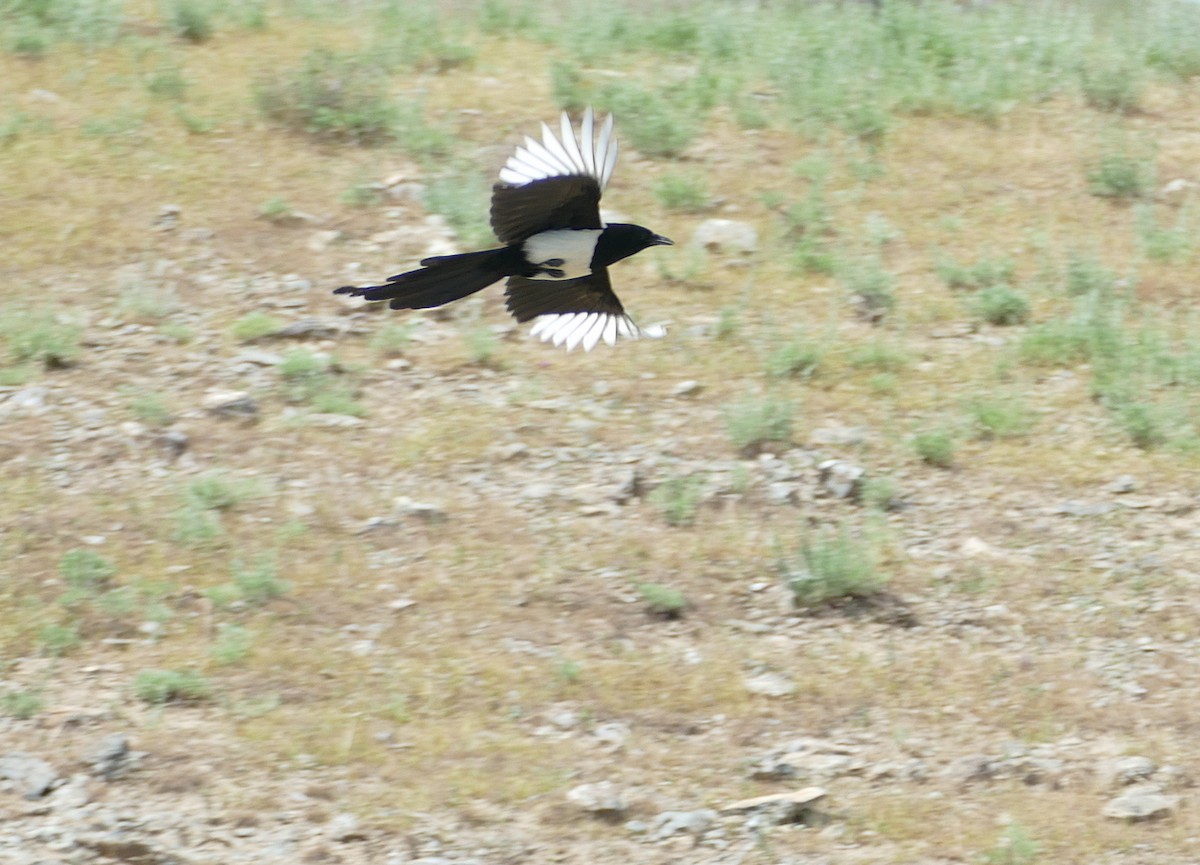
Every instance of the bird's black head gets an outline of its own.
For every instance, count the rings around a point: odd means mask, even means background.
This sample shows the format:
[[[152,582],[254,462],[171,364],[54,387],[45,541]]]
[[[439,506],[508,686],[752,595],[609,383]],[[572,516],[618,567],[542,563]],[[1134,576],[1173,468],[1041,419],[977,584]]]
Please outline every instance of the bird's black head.
[[[673,245],[673,241],[639,225],[615,223],[611,223],[606,226],[597,243],[593,258],[593,267],[602,267],[607,266],[652,246],[663,245]]]

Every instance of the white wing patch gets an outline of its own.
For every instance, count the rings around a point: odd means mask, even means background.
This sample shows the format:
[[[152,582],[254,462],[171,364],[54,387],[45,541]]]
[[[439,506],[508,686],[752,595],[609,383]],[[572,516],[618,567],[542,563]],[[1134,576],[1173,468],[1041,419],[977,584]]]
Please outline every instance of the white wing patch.
[[[614,121],[610,113],[597,132],[593,109],[589,106],[584,113],[578,138],[566,111],[561,115],[560,134],[557,138],[548,125],[542,124],[542,142],[526,136],[524,146],[518,146],[499,173],[500,181],[513,186],[521,186],[534,181],[562,176],[581,175],[595,178],[603,192],[611,178],[617,160],[619,145],[613,133]]]
[[[589,353],[602,339],[608,346],[614,346],[619,336],[633,341],[640,338],[660,338],[666,335],[666,329],[661,324],[639,328],[628,315],[623,314],[574,312],[538,316],[529,334],[557,346],[565,345],[569,352],[580,345]]]
[[[538,233],[527,239],[523,246],[524,255],[529,262],[542,266],[554,272],[535,275],[533,279],[573,279],[592,273],[591,264],[595,247],[601,233],[599,229],[562,229]]]

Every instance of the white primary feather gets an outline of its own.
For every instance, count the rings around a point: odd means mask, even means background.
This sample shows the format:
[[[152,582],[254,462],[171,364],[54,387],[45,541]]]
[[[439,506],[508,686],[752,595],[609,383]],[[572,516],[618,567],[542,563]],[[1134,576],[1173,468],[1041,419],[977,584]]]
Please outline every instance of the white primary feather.
[[[655,325],[639,328],[628,315],[607,313],[580,313],[547,314],[538,317],[530,331],[530,335],[557,346],[565,346],[569,352],[579,345],[588,353],[602,340],[610,346],[614,346],[619,336],[633,341],[640,338],[660,338],[666,335],[666,329],[660,325]]]
[[[595,178],[602,192],[610,181],[620,148],[614,134],[614,120],[610,113],[597,131],[593,109],[589,105],[582,118],[578,137],[566,111],[561,115],[559,136],[555,135],[547,124],[542,124],[542,138],[540,142],[527,135],[523,145],[517,147],[499,173],[500,180],[508,185],[520,186],[537,180],[570,175],[581,175]]]

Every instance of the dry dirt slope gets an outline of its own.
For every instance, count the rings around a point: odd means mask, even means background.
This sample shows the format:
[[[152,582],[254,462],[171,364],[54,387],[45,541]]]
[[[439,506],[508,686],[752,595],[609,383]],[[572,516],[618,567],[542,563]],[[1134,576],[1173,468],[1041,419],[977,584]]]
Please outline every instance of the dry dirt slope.
[[[419,203],[427,172],[401,152],[314,145],[214,102],[215,133],[189,137],[152,112],[138,130],[86,137],[79,129],[132,53],[93,57],[93,75],[70,78],[63,56],[12,68],[24,110],[56,121],[19,134],[0,154],[37,231],[19,235],[0,292],[79,326],[80,352],[62,369],[13,365],[0,399],[4,701],[0,850],[15,862],[811,862],[1193,862],[1198,828],[1193,804],[1198,546],[1195,453],[1135,447],[1093,395],[1088,365],[1024,366],[1015,355],[1023,333],[1068,305],[1059,295],[1034,293],[1033,323],[1012,329],[981,324],[936,274],[936,257],[1011,256],[1023,284],[1083,236],[1106,266],[1125,274],[1136,255],[1131,210],[1090,195],[1077,157],[1093,140],[1092,116],[1069,100],[1015,111],[998,127],[941,118],[904,120],[873,161],[850,140],[823,151],[780,128],[746,132],[718,111],[684,163],[708,177],[709,213],[668,212],[647,190],[674,165],[628,153],[613,188],[614,205],[682,241],[710,215],[750,221],[763,238],[759,255],[678,251],[661,269],[648,255],[620,267],[623,292],[643,320],[670,320],[671,338],[571,356],[528,342],[490,296],[441,317],[376,314],[330,296],[328,287],[397,268],[457,239]],[[828,195],[845,243],[884,219],[898,311],[876,327],[832,276],[799,274],[775,259],[792,244],[778,211],[809,189],[795,165],[815,156],[829,163]],[[490,147],[556,110],[540,82],[531,110],[495,109],[520,87],[497,73],[515,57],[538,63],[545,48],[500,42],[473,67],[403,82],[426,91],[426,112],[454,128],[472,162],[492,168],[504,155]],[[889,578],[884,594],[809,610],[794,608],[777,563],[804,542],[841,532]],[[1161,178],[1194,182],[1194,92],[1163,87],[1129,123],[1158,141]],[[728,426],[766,404],[792,408],[791,430],[756,455],[739,455]],[[1194,272],[1186,264],[1141,266],[1138,295],[1186,316]],[[247,57],[246,46],[292,58],[309,34],[232,34],[189,64]],[[708,814],[742,798],[814,786],[826,795],[778,826],[775,811]],[[875,483],[861,502],[839,496],[818,467],[831,458],[863,468]],[[791,340],[820,349],[815,376],[770,376],[775,352]],[[914,456],[912,434],[933,431],[957,445],[949,468]],[[1016,408],[1020,424],[983,436],[978,405]],[[359,208],[340,200],[348,186],[391,178],[381,201]],[[653,610],[646,583],[683,593],[681,617]],[[6,306],[10,346],[41,322]]]

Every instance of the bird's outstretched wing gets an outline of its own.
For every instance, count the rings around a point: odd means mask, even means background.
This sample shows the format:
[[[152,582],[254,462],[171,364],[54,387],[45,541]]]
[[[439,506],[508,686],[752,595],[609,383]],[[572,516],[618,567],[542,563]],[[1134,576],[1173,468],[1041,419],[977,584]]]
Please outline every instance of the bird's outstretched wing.
[[[516,243],[543,231],[570,228],[598,229],[603,227],[599,212],[599,200],[610,179],[617,160],[619,145],[613,133],[613,118],[610,114],[597,130],[593,111],[590,106],[582,117],[578,138],[567,114],[562,113],[559,137],[543,122],[542,142],[526,136],[524,146],[518,146],[499,173],[500,182],[492,188],[491,223],[496,236],[502,243]]]
[[[557,346],[565,345],[569,351],[580,344],[588,352],[602,340],[610,346],[614,345],[618,337],[637,339],[644,336],[656,339],[666,334],[661,326],[639,328],[625,312],[621,303],[612,289],[607,269],[602,268],[582,277],[565,280],[539,280],[515,276],[508,279],[506,291],[506,305],[511,314],[521,323],[537,317],[530,334]]]

